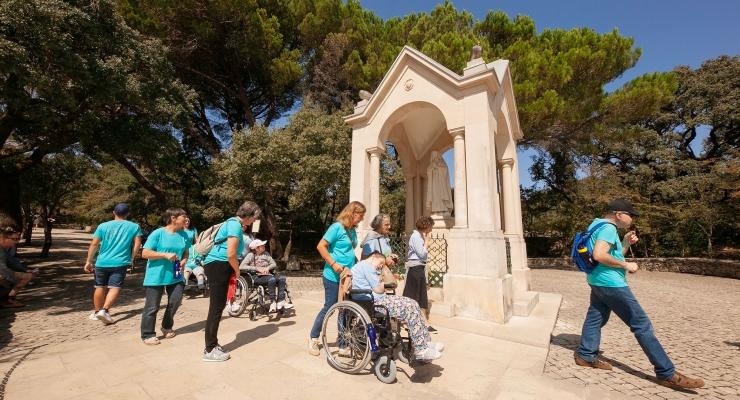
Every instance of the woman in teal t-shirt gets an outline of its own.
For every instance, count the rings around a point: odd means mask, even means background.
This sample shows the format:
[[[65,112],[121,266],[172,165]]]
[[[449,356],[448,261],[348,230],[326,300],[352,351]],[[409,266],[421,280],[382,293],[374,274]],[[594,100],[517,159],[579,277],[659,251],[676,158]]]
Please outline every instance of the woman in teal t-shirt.
[[[174,324],[174,316],[181,302],[184,287],[183,282],[182,271],[188,259],[189,237],[183,230],[187,214],[181,209],[170,208],[164,214],[164,219],[168,224],[164,227],[160,227],[151,233],[143,247],[142,257],[148,259],[144,282],[146,298],[141,320],[141,338],[144,343],[150,345],[156,345],[160,343],[155,332],[156,316],[160,306],[162,295],[166,291],[168,296],[166,309],[162,322],[162,333],[165,339],[175,337]],[[175,273],[175,265],[176,263],[179,277]]]
[[[329,227],[317,246],[318,251],[325,261],[323,272],[323,283],[325,291],[325,304],[316,317],[309,337],[309,353],[316,356],[320,354],[318,342],[324,317],[329,308],[336,303],[338,298],[340,274],[346,269],[351,270],[356,261],[354,250],[358,245],[357,234],[355,228],[363,220],[366,210],[365,206],[361,202],[352,201],[340,212],[336,222]]]
[[[188,237],[189,242],[188,243],[189,247],[191,245],[197,244],[197,240],[198,232],[196,228],[192,227],[191,226],[191,221],[189,217],[190,216],[186,216],[185,223],[183,227],[183,231],[185,232]]]

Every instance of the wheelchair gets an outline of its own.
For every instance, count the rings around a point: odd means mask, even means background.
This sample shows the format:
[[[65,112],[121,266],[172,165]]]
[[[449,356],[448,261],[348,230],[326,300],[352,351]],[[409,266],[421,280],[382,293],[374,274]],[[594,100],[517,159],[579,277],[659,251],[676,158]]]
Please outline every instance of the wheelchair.
[[[295,315],[295,307],[288,309],[279,309],[274,312],[269,312],[269,307],[271,302],[271,298],[267,284],[257,284],[255,281],[257,276],[255,272],[241,270],[237,282],[233,302],[240,305],[237,310],[227,306],[228,315],[232,317],[239,317],[249,308],[248,315],[250,320],[256,321],[259,315],[267,315],[269,320],[278,320],[283,316],[287,316],[288,314]],[[285,302],[293,304],[292,298],[286,286],[285,295]]]
[[[396,360],[411,365],[413,361],[413,349],[408,328],[390,315],[387,307],[374,304],[373,300],[360,300],[351,298],[356,295],[372,295],[372,290],[352,289],[350,293],[350,300],[338,302],[328,310],[323,321],[321,341],[329,364],[336,369],[344,373],[355,374],[361,371],[372,361],[374,374],[381,382],[389,384],[395,382],[397,373]],[[385,285],[387,294],[395,294],[396,283]],[[376,343],[374,347],[371,341],[371,337],[374,333]],[[401,335],[402,325],[405,335]]]

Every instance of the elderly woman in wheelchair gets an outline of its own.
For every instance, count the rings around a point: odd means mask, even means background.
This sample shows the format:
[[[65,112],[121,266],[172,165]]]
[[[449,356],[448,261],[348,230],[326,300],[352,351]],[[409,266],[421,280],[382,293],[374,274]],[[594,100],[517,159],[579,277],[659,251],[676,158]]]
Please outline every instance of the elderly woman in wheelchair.
[[[338,302],[328,310],[323,323],[322,341],[329,363],[338,370],[348,373],[357,373],[366,367],[371,360],[375,362],[374,369],[375,374],[382,382],[389,383],[395,381],[396,372],[395,359],[405,363],[417,362],[427,362],[439,358],[444,347],[442,343],[430,341],[430,336],[418,304],[412,299],[394,295],[395,284],[385,285],[380,278],[381,269],[385,263],[385,257],[379,253],[374,253],[354,266],[352,278],[351,300]],[[402,323],[406,333],[405,337],[400,334]]]

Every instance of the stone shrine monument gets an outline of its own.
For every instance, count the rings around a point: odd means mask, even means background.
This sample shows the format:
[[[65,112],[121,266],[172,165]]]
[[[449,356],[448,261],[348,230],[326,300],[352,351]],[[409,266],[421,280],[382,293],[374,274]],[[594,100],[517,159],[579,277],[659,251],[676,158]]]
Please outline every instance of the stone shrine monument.
[[[527,316],[538,302],[538,293],[530,291],[530,278],[523,235],[516,142],[522,138],[508,60],[486,63],[480,58],[481,48],[476,45],[462,77],[409,46],[403,48],[374,93],[365,93],[346,122],[353,127],[350,199],[362,201],[369,209],[358,230],[360,238],[369,231],[369,221],[380,211],[380,155],[384,153],[387,140],[395,145],[405,178],[406,200],[406,220],[393,223],[404,223],[407,232],[413,230],[415,220],[422,215],[431,215],[435,221],[434,233],[443,234],[447,242],[447,272],[444,276],[442,293],[432,308],[433,313],[505,324],[514,315]],[[454,150],[454,195],[450,192],[448,168],[441,155],[450,149]],[[510,267],[507,261],[507,241],[510,255]]]

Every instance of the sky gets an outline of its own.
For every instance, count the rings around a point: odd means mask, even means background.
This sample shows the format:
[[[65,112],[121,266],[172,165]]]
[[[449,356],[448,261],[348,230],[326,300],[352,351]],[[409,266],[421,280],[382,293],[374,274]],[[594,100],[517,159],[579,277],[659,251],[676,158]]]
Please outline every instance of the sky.
[[[645,73],[670,70],[679,65],[688,65],[696,69],[703,61],[723,55],[740,55],[740,0],[705,0],[700,2],[684,0],[611,0],[517,0],[483,1],[459,0],[452,2],[458,10],[463,9],[471,12],[476,20],[483,19],[489,10],[504,10],[511,18],[521,14],[530,16],[534,21],[538,31],[555,28],[568,29],[579,27],[589,27],[600,33],[609,32],[616,28],[622,35],[634,38],[636,46],[642,49],[642,54],[638,63],[613,82],[605,86],[605,90],[612,91],[620,87],[625,83]],[[441,1],[427,0],[359,0],[362,5],[384,19],[398,17],[417,12],[429,12]],[[530,188],[533,184],[529,171],[532,153],[519,151],[519,165],[521,184]],[[452,159],[448,153],[445,158],[452,170]]]

